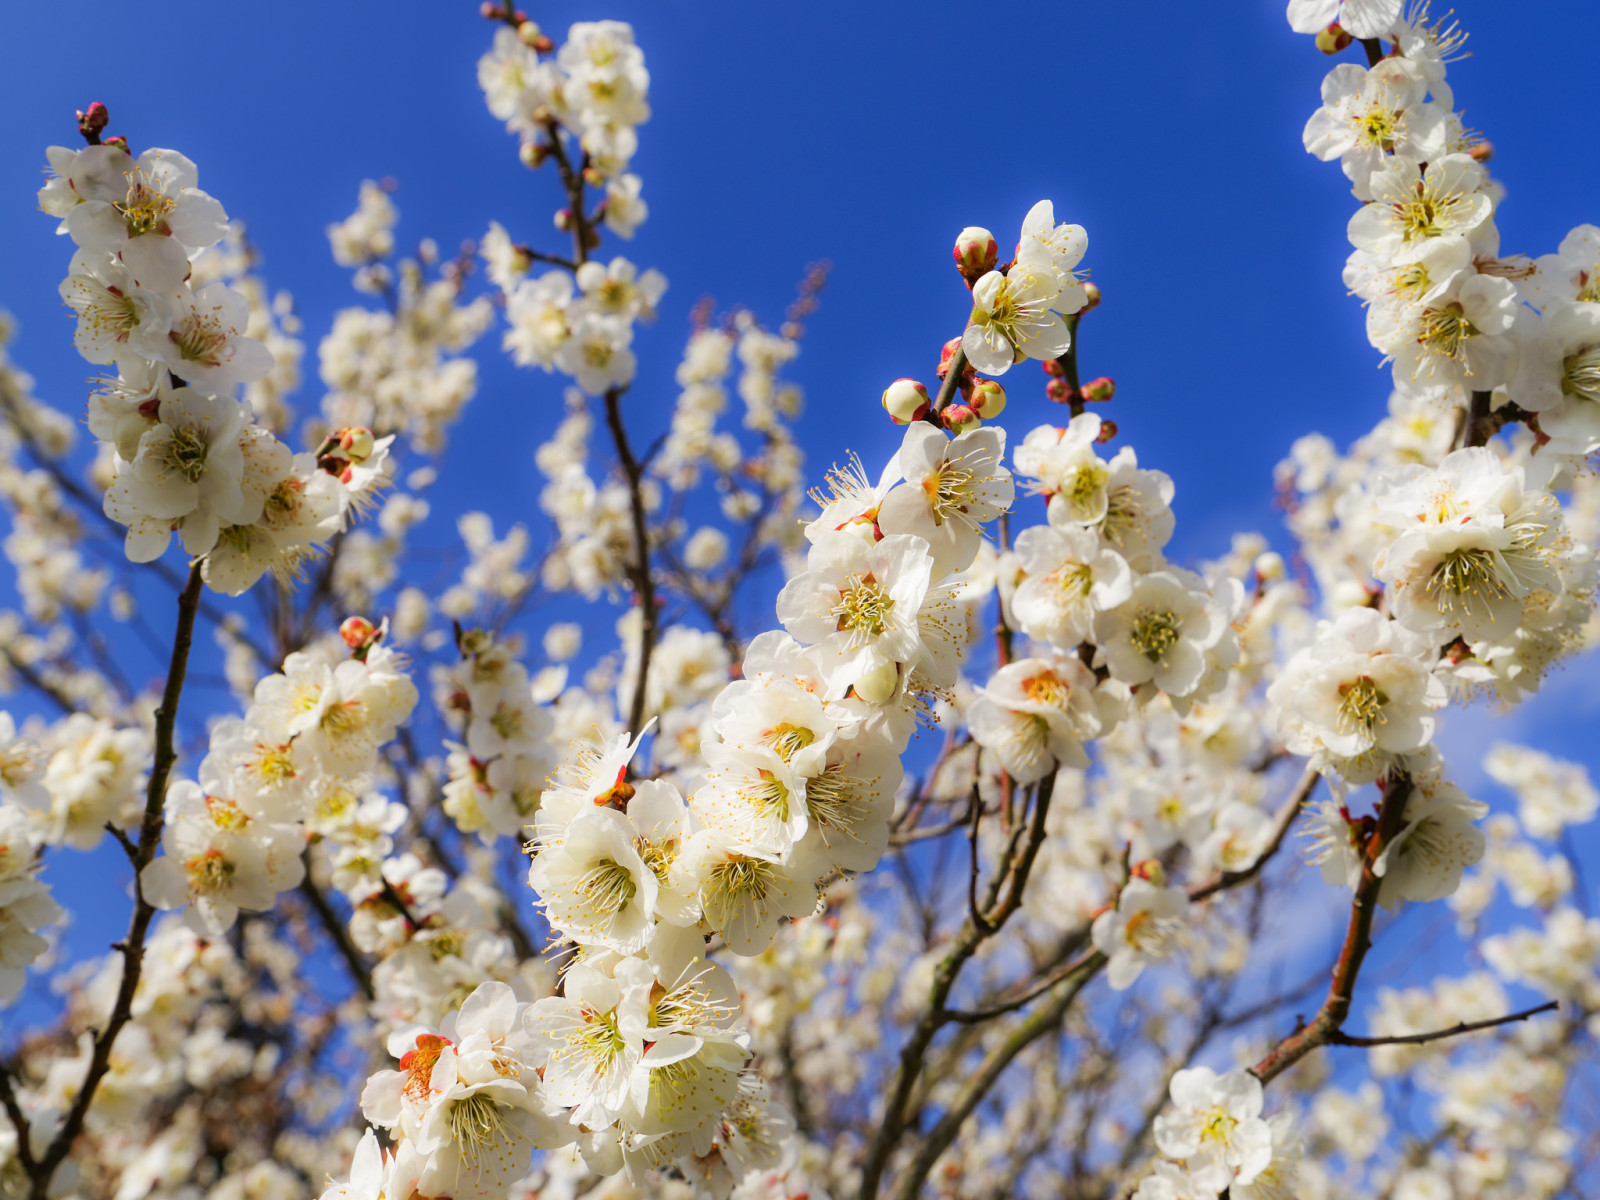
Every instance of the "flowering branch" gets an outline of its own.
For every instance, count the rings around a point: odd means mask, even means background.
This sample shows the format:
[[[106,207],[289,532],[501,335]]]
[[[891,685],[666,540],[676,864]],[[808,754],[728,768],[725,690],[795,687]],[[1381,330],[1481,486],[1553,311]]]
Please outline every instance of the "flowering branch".
[[[646,704],[646,687],[653,648],[657,638],[659,615],[656,610],[648,527],[642,490],[643,467],[633,453],[620,410],[620,399],[624,389],[612,386],[605,394],[607,422],[628,487],[635,556],[631,571],[641,610],[639,661],[633,692],[627,728],[638,732],[642,727]]]

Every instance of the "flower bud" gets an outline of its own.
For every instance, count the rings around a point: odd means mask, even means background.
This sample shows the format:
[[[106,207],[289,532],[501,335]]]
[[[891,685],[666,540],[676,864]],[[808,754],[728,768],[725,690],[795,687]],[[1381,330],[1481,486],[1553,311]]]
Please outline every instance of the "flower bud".
[[[1322,53],[1332,56],[1342,52],[1355,40],[1338,22],[1334,22],[1315,35],[1315,44]]]
[[[994,268],[998,260],[998,246],[991,232],[981,227],[972,226],[962,230],[955,241],[953,256],[961,275],[970,285]]]
[[[1267,551],[1257,556],[1254,563],[1254,571],[1263,582],[1272,582],[1286,578],[1286,569],[1284,561],[1281,555],[1273,551]]]
[[[855,682],[853,689],[857,697],[869,704],[884,704],[893,696],[898,684],[898,672],[896,664],[892,662],[885,662],[871,670]]]
[[[525,20],[518,25],[516,30],[519,40],[531,48],[537,49],[537,45],[542,37],[542,32],[537,23],[531,20]]]
[[[1107,419],[1102,419],[1099,433],[1096,439],[1097,444],[1105,444],[1114,439],[1118,431],[1118,427],[1114,421]]]
[[[1006,395],[1002,386],[995,380],[979,378],[973,383],[969,403],[973,411],[981,418],[987,420],[997,417],[1004,409],[1006,402]]]
[[[1113,380],[1108,377],[1100,377],[1082,385],[1081,392],[1083,398],[1086,402],[1099,403],[1110,401],[1115,395],[1115,385]]]
[[[131,154],[126,136],[118,136],[104,139],[103,144],[116,147],[120,149],[125,153]]]
[[[364,427],[348,427],[338,431],[338,445],[343,457],[356,464],[364,463],[371,456],[376,445],[372,432]]]
[[[495,20],[504,19],[504,8],[490,0],[484,0],[480,5],[480,14],[484,19]]]
[[[1072,398],[1072,390],[1065,379],[1052,378],[1046,386],[1046,397],[1053,402],[1060,404],[1069,403]]]
[[[80,134],[91,144],[99,144],[100,135],[109,122],[109,111],[102,102],[96,101],[91,103],[86,111],[76,112]]]
[[[1078,314],[1080,316],[1099,306],[1101,302],[1101,290],[1092,282],[1085,281],[1082,285],[1086,298],[1085,302]]]
[[[978,427],[981,423],[981,418],[965,403],[952,403],[941,412],[941,419],[945,426],[956,435]]]
[[[942,348],[939,364],[936,374],[939,379],[943,380],[948,373],[950,364],[961,345],[961,337],[955,337],[946,342]]]
[[[383,638],[383,630],[363,617],[353,615],[340,624],[339,631],[341,637],[357,659],[364,659],[367,651]]]
[[[1132,866],[1130,873],[1132,877],[1144,879],[1158,887],[1166,887],[1167,875],[1164,867],[1158,859],[1153,858],[1140,861]]]
[[[590,166],[583,169],[582,177],[586,186],[597,189],[604,187],[606,180],[605,174],[598,167]]]
[[[1041,360],[1040,365],[1045,374],[1049,376],[1059,378],[1064,376],[1065,369],[1064,365],[1060,360],[1052,359]]]
[[[1493,158],[1494,149],[1492,143],[1484,140],[1469,147],[1467,153],[1476,161],[1481,164],[1489,162]]]
[[[555,213],[553,218],[555,227],[558,231],[567,232],[571,230],[573,222],[573,214],[571,208],[562,208]]]
[[[549,156],[549,148],[547,144],[539,141],[526,141],[519,146],[519,157],[523,164],[530,169],[538,169]]]
[[[902,378],[892,382],[882,395],[883,407],[897,424],[905,425],[921,419],[926,415],[931,403],[927,389],[920,382],[907,378]]]

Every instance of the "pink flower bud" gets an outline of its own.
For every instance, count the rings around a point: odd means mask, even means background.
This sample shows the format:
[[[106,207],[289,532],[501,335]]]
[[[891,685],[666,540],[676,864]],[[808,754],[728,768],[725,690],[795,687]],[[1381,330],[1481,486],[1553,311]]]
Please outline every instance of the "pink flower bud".
[[[970,406],[979,417],[986,420],[996,418],[1003,410],[1006,403],[1006,395],[1002,386],[995,380],[980,378],[973,383],[969,402]]]
[[[1079,316],[1097,307],[1101,302],[1101,290],[1092,282],[1085,281],[1082,285],[1086,298],[1084,305],[1079,311]]]
[[[1040,366],[1046,375],[1059,378],[1064,376],[1065,366],[1058,360],[1048,359],[1040,361]]]
[[[950,405],[942,411],[941,418],[945,426],[954,433],[959,434],[978,427],[982,419],[966,404],[956,403]]]
[[[554,225],[559,231],[566,232],[572,228],[573,218],[572,210],[568,208],[562,208],[554,214]]]
[[[1491,142],[1483,141],[1471,146],[1467,152],[1473,159],[1481,164],[1489,162],[1493,158],[1494,148]]]
[[[948,373],[950,364],[961,345],[961,338],[957,337],[949,340],[942,346],[940,359],[936,374],[939,379],[943,380]]]
[[[1048,382],[1046,389],[1047,398],[1053,402],[1060,404],[1069,403],[1073,395],[1072,390],[1064,379],[1054,378]]]
[[[927,388],[918,381],[907,378],[902,378],[892,382],[882,395],[882,404],[896,424],[906,425],[921,419],[926,415],[931,403]]]
[[[1158,860],[1153,858],[1140,861],[1132,866],[1130,873],[1132,877],[1144,879],[1158,887],[1166,885],[1167,875],[1163,864]]]
[[[955,241],[953,256],[961,275],[970,285],[985,274],[994,269],[998,259],[998,246],[991,232],[981,227],[972,226],[962,230]]]
[[[1322,53],[1332,56],[1341,53],[1355,40],[1338,22],[1333,22],[1325,29],[1319,32],[1315,38],[1315,44]]]
[[[380,640],[382,635],[381,631],[365,618],[353,615],[342,622],[339,628],[340,636],[348,647],[359,655]]]
[[[1114,421],[1102,418],[1100,430],[1096,440],[1100,444],[1108,443],[1117,435],[1118,427]]]
[[[1115,383],[1110,377],[1100,377],[1082,385],[1081,392],[1083,399],[1088,402],[1099,403],[1110,401],[1115,395]]]

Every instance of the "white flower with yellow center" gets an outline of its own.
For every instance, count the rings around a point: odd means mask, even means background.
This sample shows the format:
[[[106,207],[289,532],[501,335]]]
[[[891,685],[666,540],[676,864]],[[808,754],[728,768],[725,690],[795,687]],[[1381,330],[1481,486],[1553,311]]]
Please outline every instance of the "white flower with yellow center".
[[[1525,317],[1526,327],[1518,329],[1518,366],[1507,391],[1519,406],[1539,414],[1539,431],[1549,438],[1548,452],[1584,456],[1600,448],[1600,303],[1556,303],[1547,306],[1541,318]]]
[[[967,720],[973,739],[993,755],[1018,784],[1035,783],[1061,766],[1084,768],[1090,764],[1082,743],[1098,735],[1103,727],[1093,677],[1075,656],[1065,655],[1049,658],[1027,658],[1008,664],[995,673],[968,708]]]
[[[783,918],[796,919],[811,915],[817,907],[817,891],[812,864],[798,861],[787,864],[752,855],[713,829],[702,829],[694,833],[672,868],[681,887],[696,886],[707,926],[722,934],[733,953],[749,956],[759,954],[770,945]]]
[[[1047,199],[1036,203],[1024,218],[1021,230],[1021,241],[1033,241],[1047,252],[1058,275],[1061,291],[1052,307],[1060,314],[1071,315],[1080,311],[1087,298],[1084,288],[1077,278],[1075,271],[1087,249],[1087,233],[1081,225],[1055,222],[1053,202]]]
[[[667,287],[667,279],[658,271],[650,268],[641,274],[632,262],[617,256],[608,264],[591,261],[581,264],[576,273],[576,283],[582,294],[583,309],[629,320],[640,318],[648,320],[655,318],[657,306]]]
[[[1467,391],[1489,391],[1508,381],[1515,362],[1516,344],[1510,335],[1520,312],[1514,283],[1493,275],[1463,273],[1455,277],[1450,287],[1430,301],[1389,312],[1390,321],[1377,327],[1369,325],[1376,347],[1391,356],[1395,387],[1420,398],[1463,403]]]
[[[1346,609],[1334,622],[1322,624],[1313,643],[1296,653],[1267,691],[1267,701],[1273,708],[1277,734],[1291,753],[1306,756],[1317,770],[1335,770],[1352,783],[1369,783],[1406,756],[1418,752],[1431,741],[1436,723],[1431,713],[1449,701],[1443,683],[1432,673],[1439,649],[1427,636],[1409,630],[1369,608]]]
[[[581,961],[565,972],[563,995],[534,1001],[527,1024],[531,1036],[544,1047],[543,1090],[549,1103],[572,1109],[571,1122],[593,1129],[604,1129],[615,1122],[626,1102],[633,1072],[643,1054],[654,975],[643,960],[628,957],[607,971]]]
[[[1107,957],[1107,980],[1114,990],[1127,990],[1148,965],[1169,958],[1175,949],[1189,909],[1188,895],[1182,887],[1164,887],[1138,877],[1129,880],[1120,893],[1116,907],[1100,914],[1090,927],[1094,947]]]
[[[805,800],[808,816],[808,832],[796,851],[797,858],[810,858],[840,871],[863,872],[873,870],[887,848],[890,820],[904,769],[891,741],[881,731],[833,743],[824,767],[805,781]]]
[[[889,492],[880,505],[877,524],[884,534],[914,534],[926,540],[933,556],[934,579],[965,569],[976,555],[986,524],[1010,509],[1015,490],[1010,471],[1002,465],[1005,448],[1005,430],[992,427],[969,430],[950,440],[942,431],[923,421],[908,425],[897,459],[905,483]]]
[[[1151,684],[1172,696],[1187,696],[1197,691],[1206,675],[1208,653],[1220,647],[1231,635],[1226,609],[1206,588],[1201,578],[1174,566],[1138,578],[1124,604],[1096,615],[1095,638],[1113,677],[1129,685]]]
[[[933,560],[926,541],[911,534],[890,535],[870,544],[847,533],[828,533],[814,542],[807,557],[807,570],[789,581],[778,596],[776,611],[786,630],[800,642],[816,646],[829,684],[827,698],[839,699],[869,676],[894,673],[896,666],[917,663],[924,651],[916,619],[929,589]]]
[[[1072,418],[1065,428],[1044,425],[1031,430],[1014,454],[1014,463],[1018,474],[1028,478],[1027,492],[1047,499],[1051,525],[1094,525],[1104,518],[1107,508],[1108,465],[1094,452],[1103,426],[1100,418],[1092,413],[1084,413]]]
[[[1216,1193],[1233,1185],[1251,1183],[1272,1161],[1272,1133],[1267,1121],[1260,1117],[1264,1093],[1260,1081],[1242,1070],[1218,1076],[1211,1068],[1199,1067],[1177,1071],[1169,1087],[1174,1109],[1155,1118],[1154,1136],[1161,1153],[1185,1163],[1195,1183]]]
[[[1384,878],[1377,897],[1381,906],[1394,909],[1401,900],[1424,902],[1446,898],[1458,890],[1464,870],[1482,861],[1486,848],[1485,834],[1474,823],[1488,813],[1488,805],[1471,799],[1454,784],[1426,779],[1416,779],[1407,798],[1401,831],[1385,846],[1374,864],[1374,872]]]
[[[1373,200],[1350,217],[1348,232],[1351,243],[1377,257],[1397,263],[1416,261],[1429,241],[1439,238],[1462,238],[1493,253],[1488,243],[1493,240],[1493,200],[1484,190],[1488,178],[1482,166],[1467,154],[1448,154],[1428,163],[1425,170],[1414,161],[1391,157],[1387,165],[1372,172],[1369,184]]]
[[[84,358],[97,364],[161,358],[174,307],[167,297],[182,284],[190,266],[180,247],[169,239],[152,238],[130,243],[121,257],[81,250],[74,254],[68,276],[59,287],[62,300],[79,318],[73,341]]]
[[[538,277],[520,280],[507,294],[505,309],[507,326],[502,346],[519,366],[538,365],[548,372],[553,368],[557,354],[570,338],[567,312],[573,300],[573,278],[564,271],[550,271]]]
[[[1368,184],[1372,173],[1386,165],[1391,155],[1423,164],[1444,154],[1446,141],[1445,110],[1424,101],[1428,86],[1418,65],[1402,57],[1381,60],[1371,71],[1350,63],[1335,65],[1322,84],[1322,106],[1311,116],[1302,135],[1307,151],[1325,162],[1338,157],[1358,200],[1371,199]]]
[[[1018,563],[1025,575],[1012,594],[1011,609],[1019,628],[1031,638],[1068,650],[1092,638],[1095,613],[1117,607],[1130,597],[1134,580],[1127,563],[1117,551],[1104,546],[1092,530],[1080,527],[1033,526],[1018,534],[1014,548]]]
[[[571,336],[554,352],[553,361],[557,369],[573,377],[581,388],[590,395],[597,396],[616,386],[623,386],[633,381],[637,360],[630,347],[633,334],[631,323],[626,319],[587,312],[578,315],[571,321]]]
[[[1600,303],[1600,227],[1584,223],[1572,229],[1561,242],[1556,253],[1538,257],[1535,261],[1536,273],[1521,285],[1527,302],[1542,310],[1563,303]]]
[[[86,177],[74,176],[74,182],[86,186],[79,193],[81,202],[65,215],[67,231],[80,248],[117,253],[131,240],[147,235],[174,238],[191,257],[218,242],[226,232],[227,218],[220,203],[196,187],[198,173],[195,164],[177,151],[151,148],[130,163],[124,153],[118,160],[125,165],[120,174],[92,172]]]
[[[172,319],[158,357],[177,376],[200,389],[219,394],[230,393],[235,385],[261,379],[273,371],[274,356],[260,340],[244,335],[251,318],[248,298],[218,281],[194,291],[182,290],[174,297]]]
[[[1469,447],[1451,453],[1435,468],[1408,466],[1393,468],[1375,480],[1372,490],[1381,522],[1398,531],[1395,540],[1377,557],[1372,575],[1389,587],[1390,606],[1398,622],[1443,644],[1460,635],[1470,642],[1507,643],[1521,623],[1524,599],[1535,593],[1560,591],[1560,579],[1554,565],[1567,540],[1558,503],[1546,493],[1527,488],[1521,467],[1503,464],[1489,448]]]
[[[1023,358],[1050,360],[1060,357],[1071,347],[1071,333],[1056,306],[1062,302],[1062,277],[1056,269],[1052,252],[1035,238],[1024,238],[1017,259],[1007,272],[990,271],[978,280],[972,289],[973,305],[970,322],[962,338],[962,346],[972,367],[987,375],[1000,375]],[[1081,288],[1077,302],[1081,306]]]
[[[1290,26],[1296,33],[1319,34],[1335,21],[1355,38],[1379,38],[1391,33],[1401,17],[1402,0],[1288,0],[1287,15]]]
[[[540,899],[552,928],[582,945],[601,945],[620,954],[634,954],[645,948],[660,886],[655,874],[643,861],[635,844],[636,834],[627,817],[611,808],[594,807],[566,821],[558,842],[546,846],[533,857],[527,880]]]

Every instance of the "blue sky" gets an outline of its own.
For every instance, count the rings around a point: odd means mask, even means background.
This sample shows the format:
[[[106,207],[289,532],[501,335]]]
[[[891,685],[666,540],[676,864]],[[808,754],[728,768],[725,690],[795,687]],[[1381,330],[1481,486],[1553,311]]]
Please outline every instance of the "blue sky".
[[[792,374],[808,390],[808,414],[799,431],[815,475],[850,448],[880,463],[898,441],[877,405],[883,385],[902,374],[930,378],[940,343],[961,330],[968,304],[948,252],[962,225],[990,225],[1004,243],[1040,196],[1090,232],[1087,262],[1107,301],[1081,328],[1083,372],[1117,378],[1113,416],[1143,461],[1177,480],[1178,558],[1215,555],[1239,527],[1278,534],[1270,471],[1295,437],[1317,428],[1345,444],[1381,416],[1389,388],[1339,276],[1352,200],[1338,168],[1304,155],[1299,136],[1329,62],[1285,25],[1281,0],[1212,5],[879,0],[870,4],[618,0],[551,4],[532,12],[558,38],[571,20],[615,17],[633,22],[651,69],[653,110],[636,162],[653,215],[624,253],[672,281],[658,323],[639,336],[640,378],[629,400],[645,435],[663,426],[689,310],[702,295],[752,307],[775,325],[807,263],[828,257],[836,267]],[[33,206],[46,144],[74,144],[73,110],[99,98],[135,147],[173,146],[199,163],[202,185],[248,224],[270,283],[294,293],[312,346],[302,409],[316,405],[314,344],[338,307],[363,302],[331,260],[322,228],[350,212],[362,178],[397,177],[402,247],[430,235],[447,251],[497,218],[519,239],[556,249],[554,180],[519,166],[513,141],[485,111],[474,68],[492,33],[469,0],[400,0],[396,4],[152,2],[81,1],[11,6],[0,65],[0,201],[10,218],[0,297],[22,329],[12,353],[60,408],[81,413],[86,375],[55,293],[70,251]],[[1459,0],[1474,54],[1450,73],[1468,121],[1497,145],[1493,168],[1509,192],[1498,219],[1507,251],[1548,252],[1575,223],[1600,218],[1581,198],[1600,196],[1600,159],[1574,130],[1594,129],[1593,47],[1600,39],[1600,5]],[[559,379],[514,371],[488,339],[480,346],[481,390],[454,438],[434,505],[536,521],[535,431],[560,400]],[[1517,722],[1532,729],[1542,713],[1581,710],[1545,743],[1582,758],[1595,690],[1572,671]],[[1055,416],[1031,363],[1007,376],[1014,433]],[[1445,742],[1468,748],[1464,782],[1475,781],[1482,710],[1454,721]]]

